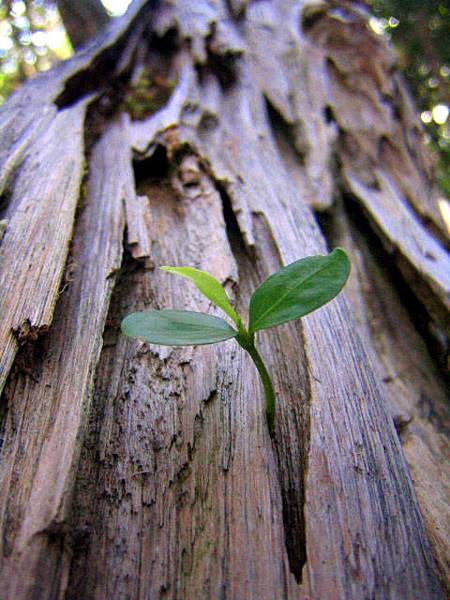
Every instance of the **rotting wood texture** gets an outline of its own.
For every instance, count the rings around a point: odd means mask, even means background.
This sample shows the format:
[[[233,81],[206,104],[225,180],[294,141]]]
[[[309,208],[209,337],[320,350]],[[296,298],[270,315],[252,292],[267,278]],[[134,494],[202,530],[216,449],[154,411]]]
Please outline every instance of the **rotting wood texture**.
[[[366,13],[347,2],[262,1],[170,2],[141,0],[70,61],[27,84],[15,94],[0,112],[0,153],[1,215],[7,226],[0,247],[1,424],[0,515],[0,599],[174,599],[283,600],[444,599],[448,564],[449,421],[442,370],[448,336],[449,263],[430,157],[420,144],[421,131],[387,43],[368,29]],[[281,265],[339,244],[352,256],[353,272],[346,292],[329,305],[299,322],[261,334],[262,350],[274,378],[278,398],[275,442],[271,442],[264,419],[262,391],[252,365],[233,341],[215,346],[178,349],[151,346],[122,337],[119,320],[134,309],[172,307],[215,312],[193,287],[156,269],[162,264],[189,265],[208,270],[221,281],[242,311],[256,285]],[[147,98],[132,94],[148,80]]]

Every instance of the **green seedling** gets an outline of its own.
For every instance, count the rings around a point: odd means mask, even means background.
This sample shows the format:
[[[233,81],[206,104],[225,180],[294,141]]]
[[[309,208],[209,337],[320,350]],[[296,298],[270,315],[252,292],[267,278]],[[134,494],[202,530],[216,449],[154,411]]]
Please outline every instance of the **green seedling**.
[[[250,299],[248,329],[232,306],[222,285],[210,274],[191,267],[160,267],[165,271],[191,280],[202,294],[223,311],[233,322],[234,328],[225,320],[215,316],[199,312],[176,310],[151,310],[130,314],[122,321],[121,328],[124,335],[160,345],[183,346],[212,344],[234,338],[250,354],[260,375],[265,394],[267,422],[270,434],[273,435],[275,422],[275,392],[268,372],[255,344],[255,334],[261,330],[271,328],[302,317],[319,308],[334,298],[344,286],[350,273],[350,262],[344,250],[338,248],[326,256],[312,256],[295,261],[269,277],[257,288]]]

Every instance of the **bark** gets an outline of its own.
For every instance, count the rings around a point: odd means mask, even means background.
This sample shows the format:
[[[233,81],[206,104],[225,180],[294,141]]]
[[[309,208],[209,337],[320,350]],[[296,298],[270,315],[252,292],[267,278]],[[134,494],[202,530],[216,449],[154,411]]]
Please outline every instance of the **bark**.
[[[431,161],[420,141],[423,133],[385,41],[368,31],[365,13],[345,2],[135,2],[126,18],[111,24],[99,39],[69,61],[29,82],[10,99],[0,114],[0,180],[5,231],[0,247],[0,366],[2,453],[0,485],[1,599],[210,598],[245,599],[444,599],[448,564],[448,411],[441,369],[448,331],[449,260],[444,247],[445,229],[437,208]],[[172,307],[215,312],[192,287],[156,269],[162,264],[185,264],[208,270],[223,282],[239,309],[244,312],[253,289],[279,266],[339,244],[350,252],[354,269],[346,292],[316,314],[260,335],[262,352],[273,375],[278,398],[275,439],[272,443],[265,424],[262,390],[251,362],[232,340],[221,345],[178,349],[150,346],[120,336],[120,319],[136,309]]]
[[[70,0],[57,0],[57,6],[68,35],[74,48],[80,48],[99,32],[109,21],[108,15],[100,0],[78,0],[74,2]]]

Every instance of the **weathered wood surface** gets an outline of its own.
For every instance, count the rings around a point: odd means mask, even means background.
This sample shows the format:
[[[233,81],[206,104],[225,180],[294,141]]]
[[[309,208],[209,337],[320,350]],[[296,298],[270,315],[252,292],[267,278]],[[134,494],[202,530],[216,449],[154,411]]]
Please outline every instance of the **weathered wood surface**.
[[[43,135],[37,137],[26,152],[22,166],[14,181],[6,212],[7,225],[0,248],[0,263],[2,271],[2,284],[0,290],[0,313],[2,317],[0,325],[0,392],[3,387],[20,342],[28,338],[37,338],[40,330],[46,330],[51,323],[69,249],[75,212],[78,203],[84,161],[83,146],[83,125],[85,106],[81,104],[53,115]]]
[[[374,360],[377,376],[389,400],[388,408],[400,437],[425,520],[428,532],[444,572],[448,569],[448,541],[450,534],[450,520],[446,518],[450,488],[448,476],[448,461],[449,453],[448,436],[450,425],[447,390],[436,371],[436,367],[424,342],[418,333],[395,284],[396,274],[390,272],[383,253],[378,252],[374,238],[351,226],[347,217],[338,206],[333,219],[333,241],[344,246],[351,252],[354,272],[347,292],[350,296],[360,333],[375,351]]]
[[[6,341],[0,377],[7,381],[3,392],[0,497],[1,556],[0,593],[1,600],[37,598],[127,598],[396,599],[444,599],[443,581],[448,570],[448,409],[443,381],[437,367],[448,322],[448,258],[442,245],[444,230],[436,205],[429,158],[417,145],[420,132],[384,41],[367,31],[364,14],[337,2],[138,2],[130,14],[72,61],[24,87],[0,113],[0,132],[17,118],[14,131],[0,146],[0,179],[6,191],[3,214],[9,221],[0,249],[1,297],[10,298],[0,317]],[[325,308],[297,323],[261,334],[262,351],[273,374],[278,394],[276,441],[271,443],[264,420],[262,391],[252,366],[233,341],[217,346],[181,349],[159,348],[123,338],[118,331],[121,317],[144,306],[213,310],[194,288],[153,268],[163,264],[188,264],[209,270],[224,283],[242,311],[258,282],[285,263],[326,249],[327,244],[345,246],[352,256],[353,274],[346,293]],[[121,87],[133,79],[133,63],[156,77],[174,77],[178,82],[167,104],[144,120],[131,122],[122,112]],[[410,303],[441,342],[434,356],[418,331]],[[87,188],[80,188],[83,162],[83,120],[87,103]],[[28,260],[26,247],[53,261]],[[31,102],[31,120],[22,120],[26,98]],[[23,231],[28,245],[15,253]],[[18,210],[28,202],[28,221]],[[21,327],[29,319],[34,336]],[[50,137],[64,123],[58,139]]]
[[[40,355],[33,357],[28,365],[30,377],[18,371],[4,395],[11,400],[3,434],[8,441],[2,458],[1,511],[3,524],[2,549],[3,556],[0,594],[1,598],[38,597],[54,597],[58,595],[61,583],[67,576],[67,560],[59,560],[56,540],[64,537],[81,440],[80,433],[89,410],[93,379],[102,343],[102,335],[115,273],[121,267],[122,239],[125,222],[123,205],[124,185],[131,167],[125,127],[116,125],[106,132],[93,151],[90,162],[92,169],[87,196],[76,226],[70,261],[70,273],[56,309],[55,322],[40,349]]]
[[[23,154],[36,137],[45,133],[45,126],[54,114],[55,105],[62,108],[72,103],[72,92],[77,100],[93,91],[97,93],[105,87],[106,71],[119,77],[127,66],[130,54],[136,42],[133,30],[130,26],[138,15],[146,0],[134,0],[126,18],[119,19],[105,27],[100,37],[87,46],[70,60],[59,63],[53,67],[51,72],[44,73],[28,81],[26,86],[21,87],[8,101],[7,105],[0,108],[0,194],[3,194],[23,158]],[[98,73],[92,74],[92,68],[98,69]],[[140,19],[138,26],[139,31],[142,23]]]

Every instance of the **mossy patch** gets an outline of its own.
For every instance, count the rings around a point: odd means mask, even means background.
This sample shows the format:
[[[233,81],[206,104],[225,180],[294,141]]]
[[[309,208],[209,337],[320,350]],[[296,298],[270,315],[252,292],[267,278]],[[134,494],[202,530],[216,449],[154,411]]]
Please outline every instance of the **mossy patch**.
[[[131,85],[125,96],[123,103],[124,110],[128,112],[132,120],[144,120],[166,105],[177,83],[176,79],[157,73],[151,73],[144,69],[137,81]]]

